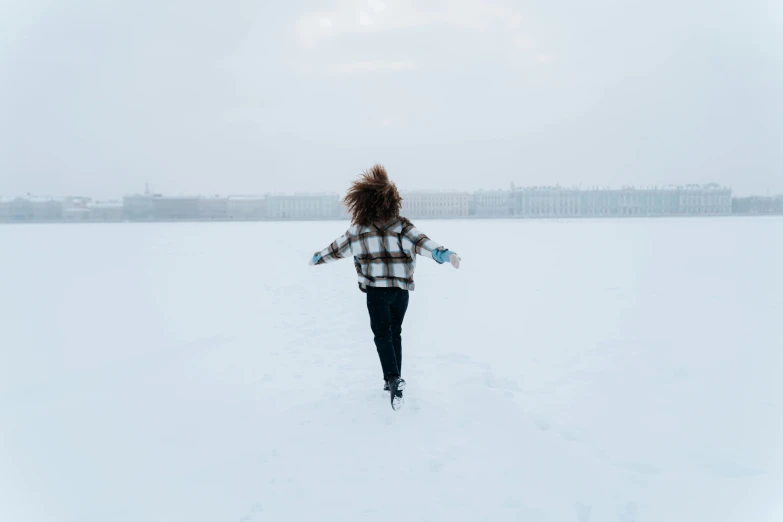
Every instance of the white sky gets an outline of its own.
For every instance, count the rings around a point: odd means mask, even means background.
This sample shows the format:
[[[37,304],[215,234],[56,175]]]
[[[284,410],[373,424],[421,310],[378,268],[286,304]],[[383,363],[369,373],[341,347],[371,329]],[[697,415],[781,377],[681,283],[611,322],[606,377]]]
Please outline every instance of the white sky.
[[[161,193],[263,193],[269,191],[320,190],[343,191],[354,176],[376,161],[385,164],[402,189],[507,187],[512,180],[521,185],[642,185],[715,182],[730,185],[740,194],[783,191],[783,6],[776,0],[550,1],[425,0],[255,1],[144,0],[105,2],[98,0],[0,0],[0,193],[79,194],[107,197],[142,190],[146,180]]]

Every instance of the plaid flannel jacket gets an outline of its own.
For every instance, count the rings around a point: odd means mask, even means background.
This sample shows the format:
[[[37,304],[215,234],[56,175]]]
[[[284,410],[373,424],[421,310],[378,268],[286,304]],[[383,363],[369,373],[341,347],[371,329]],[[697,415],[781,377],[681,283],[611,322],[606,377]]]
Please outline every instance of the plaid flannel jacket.
[[[352,225],[347,232],[322,251],[315,254],[321,258],[314,264],[323,264],[345,258],[349,255],[353,256],[360,289],[366,293],[366,286],[381,287],[395,287],[408,290],[415,290],[415,285],[413,277],[416,265],[416,253],[438,261],[433,256],[433,252],[446,249],[433,241],[420,231],[406,218],[400,217],[384,227]]]

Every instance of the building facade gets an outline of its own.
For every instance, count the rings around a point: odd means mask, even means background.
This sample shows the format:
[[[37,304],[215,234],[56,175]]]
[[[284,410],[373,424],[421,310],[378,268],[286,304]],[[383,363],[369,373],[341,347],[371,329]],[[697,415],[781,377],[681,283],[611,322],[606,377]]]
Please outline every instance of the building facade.
[[[594,217],[696,216],[718,216],[735,214],[783,214],[783,196],[732,198],[732,190],[715,184],[657,188],[641,188],[627,187],[619,189],[546,187],[516,188],[512,183],[511,190],[481,191],[472,194],[465,192],[404,192],[401,214],[412,219],[461,218],[471,216],[479,218],[561,218]],[[0,198],[0,222],[108,221],[237,220],[285,220],[350,219],[348,210],[338,195],[333,193],[270,194],[266,196],[194,197],[166,197],[148,192],[144,194],[126,196],[122,202],[97,203],[83,197],[54,198],[29,196],[12,198]]]
[[[124,220],[124,208],[122,202],[97,202],[91,203],[86,206],[86,210],[88,211],[89,220],[95,222],[118,222]]]
[[[270,194],[266,196],[266,202],[267,218],[275,220],[284,219],[302,220],[317,219],[337,219],[341,216],[340,200],[339,195],[332,193],[301,193],[297,194]]]
[[[227,201],[227,213],[229,219],[241,221],[260,220],[266,219],[267,211],[266,198],[262,196],[230,196]]]
[[[6,223],[12,221],[11,217],[12,215],[11,206],[12,200],[4,197],[0,197],[0,223]]]
[[[582,195],[578,189],[563,189],[559,187],[535,187],[529,188],[515,189],[511,199],[515,216],[526,218],[557,217],[579,217],[582,212]]]
[[[675,215],[727,215],[732,213],[731,190],[714,185],[688,187],[640,189],[627,187],[620,189],[569,189],[558,187],[540,187],[515,189],[512,196],[513,215],[525,218],[616,217],[668,216]]]
[[[406,217],[411,219],[424,218],[456,218],[469,216],[470,210],[470,194],[466,192],[409,192],[401,194],[403,199],[401,213]]]
[[[14,198],[4,198],[0,199],[0,218],[5,222],[31,222],[41,215],[40,207],[36,210],[35,206],[31,200],[27,198],[16,197]]]
[[[228,219],[228,198],[216,196],[210,197],[199,198],[198,203],[198,219],[203,220],[224,220]]]
[[[131,221],[151,221],[154,217],[153,213],[154,207],[154,195],[145,194],[143,195],[135,195],[125,196],[123,199],[123,206],[125,218]]]
[[[514,214],[512,192],[510,191],[496,190],[498,191],[480,191],[473,194],[470,209],[470,214],[477,217],[488,218],[493,218],[512,217]]]
[[[91,219],[91,213],[89,209],[76,207],[71,207],[63,210],[63,221],[68,222],[89,222]]]
[[[169,197],[156,196],[152,198],[153,208],[153,218],[157,220],[164,221],[194,220],[199,218],[199,212],[200,198],[191,196]]]
[[[745,214],[756,215],[778,215],[783,214],[783,194],[776,196],[754,196],[750,197],[734,198],[732,202],[732,213],[741,215]]]
[[[679,189],[680,203],[680,213],[690,215],[723,215],[730,214],[732,209],[731,196],[732,196],[731,189],[724,188],[714,184],[703,186],[690,185]]]
[[[63,201],[58,199],[48,197],[28,196],[26,197],[4,198],[0,198],[0,222],[55,222],[62,221],[64,216],[63,211]]]
[[[61,220],[63,208],[62,202],[49,197],[32,197],[28,199],[32,215],[32,220],[39,222],[52,222]]]

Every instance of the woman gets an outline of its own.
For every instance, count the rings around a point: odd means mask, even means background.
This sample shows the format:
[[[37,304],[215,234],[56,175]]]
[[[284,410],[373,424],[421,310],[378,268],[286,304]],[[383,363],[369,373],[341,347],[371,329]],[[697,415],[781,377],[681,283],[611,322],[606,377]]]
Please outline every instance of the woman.
[[[360,291],[367,293],[367,305],[375,343],[384,375],[384,389],[390,392],[392,408],[396,410],[401,406],[405,381],[400,377],[402,360],[401,337],[402,323],[408,306],[409,292],[415,288],[413,277],[416,265],[416,254],[424,255],[443,265],[447,260],[457,269],[460,264],[459,256],[436,243],[415,228],[409,220],[399,215],[402,199],[383,166],[375,165],[352,184],[344,200],[352,216],[352,225],[346,233],[321,252],[316,253],[310,263],[317,266],[353,255]]]

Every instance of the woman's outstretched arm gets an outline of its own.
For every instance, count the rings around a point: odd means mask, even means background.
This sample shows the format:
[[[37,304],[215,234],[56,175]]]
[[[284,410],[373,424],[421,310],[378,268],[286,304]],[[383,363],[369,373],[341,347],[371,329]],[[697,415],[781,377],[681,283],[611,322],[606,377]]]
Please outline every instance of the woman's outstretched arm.
[[[344,234],[338,238],[327,247],[320,252],[316,252],[310,262],[311,265],[323,264],[327,263],[348,257],[351,253],[351,242],[353,237],[352,230],[350,229]]]
[[[417,229],[410,221],[403,224],[402,235],[411,245],[411,251],[415,253],[435,260],[437,263],[442,264],[448,261],[456,268],[459,268],[460,258],[457,254],[449,250],[432,240],[425,234]]]

